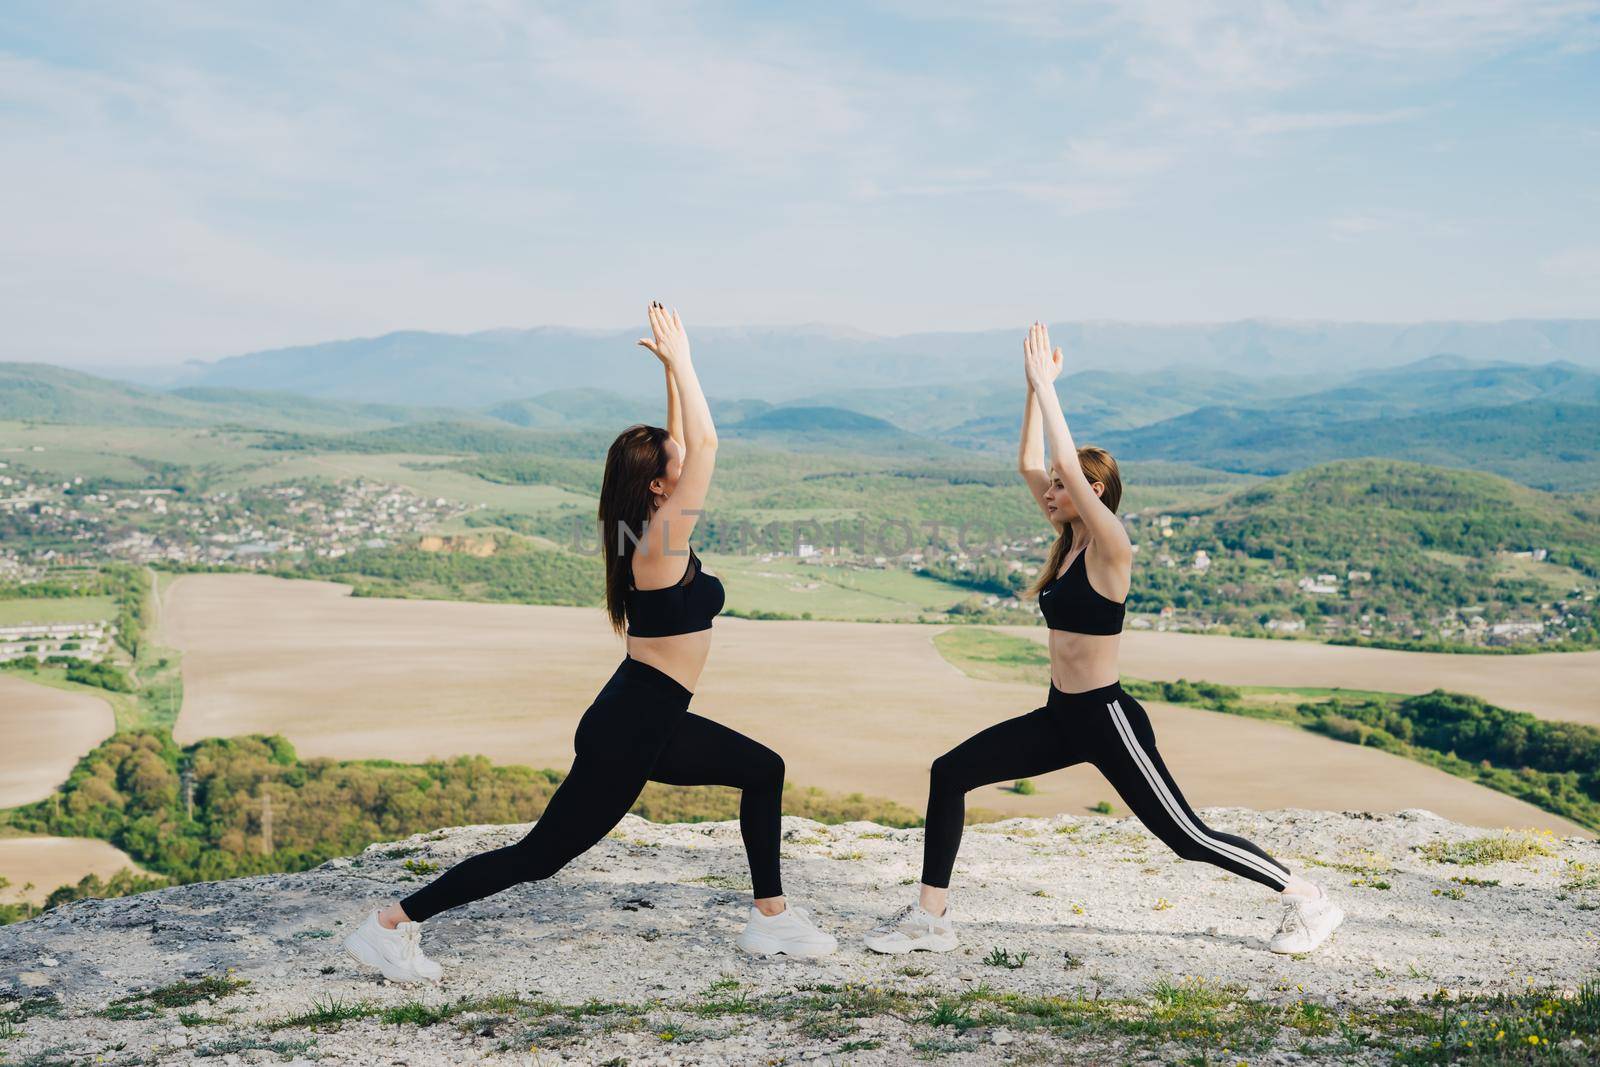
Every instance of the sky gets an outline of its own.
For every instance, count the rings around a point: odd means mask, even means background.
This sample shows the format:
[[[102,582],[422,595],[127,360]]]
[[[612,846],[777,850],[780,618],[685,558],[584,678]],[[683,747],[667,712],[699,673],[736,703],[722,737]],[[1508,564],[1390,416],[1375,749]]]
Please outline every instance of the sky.
[[[833,323],[887,334],[1015,326],[1036,319],[1207,322],[1247,318],[1382,321],[1600,316],[1600,0],[1366,0],[1314,3],[1147,0],[860,0],[854,3],[527,3],[516,0],[244,2],[9,0],[0,22],[0,358],[88,365],[155,364],[399,330],[641,324],[649,298],[676,304],[689,325]]]

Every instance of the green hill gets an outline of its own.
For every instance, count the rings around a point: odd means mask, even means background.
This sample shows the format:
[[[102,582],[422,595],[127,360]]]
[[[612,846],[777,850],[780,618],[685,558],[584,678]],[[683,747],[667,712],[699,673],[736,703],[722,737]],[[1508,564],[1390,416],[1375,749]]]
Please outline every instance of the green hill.
[[[770,446],[830,452],[852,452],[868,455],[955,455],[955,446],[909,432],[883,419],[844,408],[820,406],[785,406],[764,409],[718,431],[726,439],[757,442]]]
[[[664,418],[664,404],[659,397],[649,401],[599,388],[573,388],[547,392],[531,397],[495,405],[484,409],[484,414],[515,425],[528,428],[565,428],[581,426],[614,426],[619,430],[628,423],[641,421],[658,422]]]
[[[1104,434],[1104,444],[1125,458],[1181,460],[1241,473],[1280,474],[1332,460],[1365,457],[1389,457],[1501,473],[1532,486],[1553,490],[1590,490],[1600,487],[1600,405],[1540,398],[1507,405],[1351,419],[1348,407],[1300,405],[1275,410],[1229,407],[1209,407],[1137,430]]]
[[[26,420],[107,425],[168,426],[202,425],[211,419],[203,407],[179,399],[54,366],[29,363],[0,363],[0,420]]]
[[[837,432],[893,436],[906,433],[886,420],[841,408],[808,406],[774,408],[745,419],[734,425],[742,432],[751,433],[765,431]]]
[[[1341,551],[1385,555],[1403,549],[1428,549],[1480,559],[1499,551],[1549,550],[1551,560],[1600,578],[1600,514],[1560,497],[1494,475],[1385,460],[1361,460],[1320,466],[1249,489],[1214,510],[1215,530],[1228,548],[1239,548],[1254,556],[1270,550],[1294,558],[1336,559]]]
[[[1539,621],[1547,627],[1540,640],[1592,646],[1600,642],[1592,598],[1600,572],[1600,510],[1591,499],[1550,494],[1498,476],[1389,460],[1356,460],[1323,465],[1257,485],[1174,525],[1168,537],[1147,522],[1134,522],[1131,533],[1142,546],[1129,603],[1133,611],[1154,612],[1169,606],[1236,629],[1250,630],[1272,619],[1300,619],[1314,636],[1359,637],[1402,643],[1480,644],[1496,622]],[[1299,581],[1321,574],[1334,575],[1334,592],[1307,591]],[[1192,565],[1195,552],[1206,551],[1211,565],[1201,572]],[[1542,562],[1506,554],[1541,551],[1549,554]]]
[[[364,429],[461,416],[459,412],[446,408],[432,408],[319,399],[285,392],[223,388],[190,387],[173,390],[167,395],[199,405],[210,421],[285,429],[314,428]]]
[[[186,388],[167,393],[154,392],[96,376],[44,364],[0,363],[0,420],[53,422],[74,425],[176,427],[233,425],[276,430],[362,430],[462,414],[442,409],[316,399],[283,392],[225,388]]]
[[[283,433],[260,446],[279,450],[399,453],[500,455],[518,453],[550,455],[603,457],[615,432],[603,430],[594,431],[522,429],[491,420],[451,419],[402,425],[345,434]]]

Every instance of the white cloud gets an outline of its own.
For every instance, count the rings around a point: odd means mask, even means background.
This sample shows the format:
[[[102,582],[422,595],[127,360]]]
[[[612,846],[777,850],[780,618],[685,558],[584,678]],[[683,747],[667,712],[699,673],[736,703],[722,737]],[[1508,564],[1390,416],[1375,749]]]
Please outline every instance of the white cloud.
[[[903,175],[907,117],[923,111],[961,116],[962,89],[939,78],[883,72],[780,28],[736,38],[734,29],[677,13],[599,6],[555,12],[519,3],[393,7],[365,34],[344,33],[332,8],[309,20],[154,2],[141,12],[139,29],[160,39],[127,43],[114,61],[87,67],[0,54],[0,233],[0,274],[7,331],[0,358],[36,356],[177,358],[408,326],[455,329],[536,322],[602,324],[613,301],[570,265],[620,240],[615,228],[585,236],[569,219],[579,201],[603,211],[606,182],[654,176],[712,200],[753,181],[807,181],[818,199]],[[216,62],[218,33],[229,48],[248,41],[252,66]],[[666,217],[640,244],[657,249],[679,235]],[[612,214],[648,217],[644,206],[612,198]]]
[[[1596,0],[1317,3],[1130,0],[894,2],[905,18],[933,19],[931,53],[973,58],[916,67],[878,20],[863,28],[837,12],[819,20],[769,8],[730,11],[691,0],[646,9],[616,0],[566,6],[509,0],[423,0],[419,3],[320,5],[287,17],[277,8],[153,0],[52,20],[63,47],[0,58],[0,310],[8,329],[0,355],[190,356],[406,326],[458,329],[539,322],[598,325],[613,321],[613,293],[654,277],[678,254],[685,284],[726,299],[715,315],[737,323],[747,307],[789,306],[785,285],[852,268],[893,273],[905,247],[937,248],[970,264],[1004,245],[1019,216],[1062,247],[1104,214],[1138,207],[1140,223],[1180,204],[1199,220],[1254,208],[1222,199],[1257,195],[1247,183],[1305,173],[1299,134],[1355,139],[1363,129],[1413,121],[1428,136],[1451,105],[1448,94],[1417,95],[1471,59],[1508,51],[1554,63],[1571,41],[1594,41]],[[1371,239],[1402,227],[1437,236],[1449,228],[1375,198],[1322,206],[1329,240]],[[1128,229],[1122,255],[1167,257],[1216,238]],[[822,318],[878,302],[817,282]],[[971,281],[975,306],[1020,282],[999,268]],[[651,215],[655,193],[697,215],[694,225]],[[1244,292],[1257,253],[1212,287]],[[1577,252],[1552,254],[1532,275],[1588,262]],[[1587,248],[1591,233],[1557,230]]]
[[[1365,211],[1352,211],[1328,219],[1325,225],[1328,233],[1335,241],[1350,242],[1378,235],[1401,233],[1409,240],[1443,240],[1464,237],[1470,232],[1468,228],[1453,220],[1434,216],[1420,212],[1393,208],[1377,208]]]
[[[1361,214],[1347,214],[1329,220],[1328,228],[1333,237],[1338,240],[1354,240],[1388,228],[1388,222],[1371,215]]]
[[[1174,161],[1174,152],[1169,148],[1147,145],[1118,143],[1102,138],[1074,138],[1069,140],[1065,156],[1065,163],[1077,172],[1088,174],[1114,176],[1135,176],[1156,173],[1169,167]]]
[[[1001,27],[1019,34],[1054,40],[1091,37],[1101,32],[1114,4],[1106,0],[1062,0],[1058,2],[1040,2],[1036,0],[879,0],[878,6],[905,17],[931,20],[981,22]]]
[[[1548,255],[1539,261],[1539,269],[1544,275],[1570,282],[1576,282],[1589,287],[1590,293],[1600,289],[1600,245],[1567,248]]]
[[[1235,126],[1235,131],[1252,137],[1392,124],[1411,121],[1428,113],[1423,108],[1409,107],[1372,112],[1346,111],[1297,112],[1269,112],[1251,115]]]
[[[641,17],[638,7],[599,5],[582,17],[556,17],[543,8],[499,2],[436,7],[449,22],[469,28],[492,27],[505,43],[514,69],[521,69],[531,99],[578,101],[600,127],[588,131],[568,121],[563,133],[579,138],[599,133],[637,138],[642,146],[680,153],[698,149],[714,152],[722,165],[770,174],[794,170],[798,161],[822,157],[853,169],[893,166],[896,118],[961,112],[967,94],[949,79],[881,70],[799,32],[775,28],[735,34],[713,32],[694,4]]]
[[[1126,73],[1163,93],[1155,107],[1182,109],[1184,98],[1268,94],[1319,83],[1331,87],[1355,73],[1395,84],[1434,74],[1429,65],[1501,54],[1541,41],[1553,50],[1590,50],[1600,41],[1600,0],[1344,0],[1334,3],[1308,3],[1295,0],[1085,0],[1032,4],[1017,0],[970,0],[966,2],[885,0],[884,5],[909,18],[974,21],[1025,35],[1091,39],[1120,61]]]
[[[1066,216],[1087,214],[1120,208],[1130,203],[1129,190],[1124,186],[1108,182],[1053,180],[1046,178],[1006,178],[985,169],[964,175],[957,173],[942,173],[924,181],[909,183],[879,190],[878,195],[900,197],[992,197],[1019,198],[1048,207],[1057,214]]]

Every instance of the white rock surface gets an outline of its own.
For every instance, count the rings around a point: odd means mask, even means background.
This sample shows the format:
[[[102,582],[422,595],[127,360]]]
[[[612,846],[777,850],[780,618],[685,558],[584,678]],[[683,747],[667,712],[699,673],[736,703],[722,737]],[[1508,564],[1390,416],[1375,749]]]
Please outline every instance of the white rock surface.
[[[78,902],[0,931],[0,999],[34,1006],[2,1051],[11,1060],[41,1054],[100,1062],[545,1063],[626,1063],[915,1062],[929,1030],[890,1014],[852,1019],[855,1030],[828,1035],[754,1013],[696,1016],[680,1010],[720,981],[753,1000],[812,987],[854,984],[942,996],[980,987],[1031,995],[1143,996],[1157,980],[1203,979],[1238,986],[1240,1001],[1310,1001],[1342,1009],[1446,991],[1462,994],[1577,984],[1595,973],[1600,915],[1599,842],[1543,839],[1550,856],[1466,868],[1429,860],[1419,847],[1486,836],[1419,810],[1395,815],[1214,809],[1202,816],[1216,828],[1241,833],[1338,896],[1349,917],[1332,942],[1308,958],[1282,958],[1265,951],[1281,910],[1270,890],[1205,865],[1180,862],[1134,821],[1091,818],[1022,819],[967,829],[952,899],[963,947],[952,953],[883,958],[864,951],[859,940],[875,921],[913,898],[922,831],[785,819],[784,887],[842,942],[839,954],[816,962],[751,959],[732,947],[746,914],[748,879],[737,823],[657,825],[629,816],[613,835],[557,875],[438,916],[426,924],[424,946],[447,972],[440,987],[392,986],[343,957],[338,942],[370,910],[421,883],[406,861],[448,865],[470,854],[517,840],[527,826],[465,826],[377,846],[306,872],[188,885],[126,898]],[[368,1017],[321,1029],[266,1027],[322,1003],[437,1004],[496,993],[578,1005],[588,1001],[651,1006],[651,1015],[635,1028],[550,1034],[536,1040],[490,1011],[459,1015],[440,1026],[396,1025]],[[249,981],[240,992],[181,1010],[218,1021],[180,1026],[176,1009],[142,1020],[98,1015],[113,1000],[183,979],[224,974]],[[991,1062],[1084,1053],[1057,1038],[996,1026],[954,1034],[940,1062]],[[1016,970],[983,963],[996,946],[1027,960]],[[690,1028],[692,1040],[662,1038],[655,1026]],[[223,1047],[245,1039],[277,1049]],[[1499,883],[1465,886],[1451,876]]]

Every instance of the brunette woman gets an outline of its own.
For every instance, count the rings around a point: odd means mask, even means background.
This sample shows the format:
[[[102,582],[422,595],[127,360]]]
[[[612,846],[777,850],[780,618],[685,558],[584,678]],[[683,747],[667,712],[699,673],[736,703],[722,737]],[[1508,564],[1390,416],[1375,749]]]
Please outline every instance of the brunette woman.
[[[607,455],[599,506],[610,622],[619,633],[626,627],[626,656],[578,722],[574,743],[577,758],[532,830],[517,843],[468,858],[413,893],[373,913],[344,943],[352,956],[397,981],[437,980],[442,969],[420,949],[421,925],[433,916],[520,883],[548,878],[603,838],[633,805],[648,780],[677,785],[723,785],[741,789],[740,825],[753,885],[753,905],[736,945],[749,953],[818,956],[835,950],[835,938],[815,928],[804,909],[786,906],[779,874],[780,808],[785,764],[776,753],[749,738],[687,710],[711,647],[712,620],[724,606],[724,588],[715,576],[705,572],[689,543],[713,476],[718,437],[691,359],[689,342],[677,313],[653,302],[647,311],[653,337],[639,340],[665,367],[668,404],[667,427],[633,425],[618,435]]]

